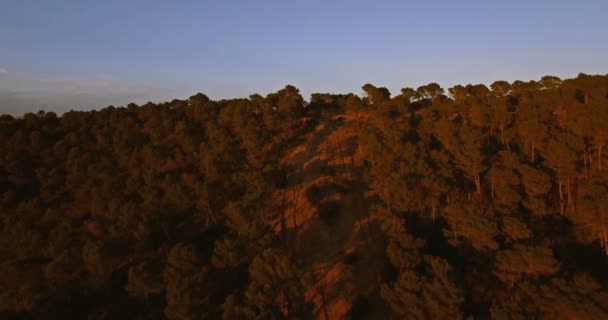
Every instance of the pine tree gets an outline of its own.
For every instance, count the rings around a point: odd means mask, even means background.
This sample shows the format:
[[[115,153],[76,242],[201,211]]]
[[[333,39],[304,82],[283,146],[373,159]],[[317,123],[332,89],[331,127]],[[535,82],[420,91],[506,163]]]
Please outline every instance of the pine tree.
[[[427,256],[425,259],[426,271],[429,275],[419,276],[413,271],[405,271],[400,274],[397,282],[391,285],[382,285],[381,290],[381,294],[383,298],[389,305],[394,313],[401,318],[410,319],[463,319],[463,314],[461,310],[461,305],[464,300],[460,291],[451,279],[449,274],[451,269],[448,263],[440,258]]]

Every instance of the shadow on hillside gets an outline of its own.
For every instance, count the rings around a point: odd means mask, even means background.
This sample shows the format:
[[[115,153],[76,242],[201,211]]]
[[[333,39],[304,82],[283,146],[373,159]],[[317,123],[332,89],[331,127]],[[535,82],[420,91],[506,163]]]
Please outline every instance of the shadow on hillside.
[[[368,216],[368,208],[365,202],[362,188],[353,186],[345,186],[331,182],[325,184],[309,187],[306,191],[307,199],[315,206],[316,215],[301,228],[298,235],[299,241],[298,255],[308,263],[312,265],[326,261],[328,257],[338,254],[343,254],[345,249],[353,245],[353,241],[356,236],[355,227],[358,221]]]
[[[317,213],[298,233],[298,248],[297,253],[298,259],[306,265],[316,270],[318,284],[316,289],[317,294],[325,301],[334,304],[332,310],[341,309],[335,303],[351,303],[353,297],[362,297],[373,296],[383,279],[385,266],[384,254],[385,244],[381,237],[378,224],[369,218],[370,212],[365,200],[365,189],[362,185],[345,186],[334,183],[327,183],[321,185],[309,187],[306,191],[306,197],[315,206]],[[375,299],[365,312],[372,314],[378,309]],[[358,305],[361,309],[366,307]]]
[[[293,165],[298,167],[302,167],[308,162],[316,156],[320,145],[327,140],[327,139],[335,130],[339,128],[342,124],[334,120],[330,119],[321,119],[318,125],[322,126],[321,129],[313,133],[311,138],[307,141],[304,149],[293,157],[292,161]]]
[[[296,169],[292,166],[287,166],[287,170],[293,172],[288,178],[288,182],[290,186],[304,184],[324,176],[328,176],[333,177],[341,174],[351,172],[353,169],[351,164],[331,164],[325,160],[315,159],[310,162],[305,168]]]
[[[304,211],[290,210],[298,213],[299,223],[294,222],[292,227],[285,230],[285,237],[292,240],[294,257],[307,268],[314,271],[317,282],[314,291],[317,298],[317,314],[324,318],[319,312],[328,312],[327,307],[332,318],[345,316],[353,299],[358,296],[369,296],[379,286],[383,273],[384,244],[378,236],[378,227],[370,217],[365,185],[361,176],[361,168],[356,165],[354,158],[358,148],[358,137],[348,128],[341,129],[343,121],[324,118],[317,123],[316,130],[309,135],[307,141],[297,147],[285,166],[286,178],[286,191],[295,199],[293,207],[306,208],[305,219],[301,218]]]

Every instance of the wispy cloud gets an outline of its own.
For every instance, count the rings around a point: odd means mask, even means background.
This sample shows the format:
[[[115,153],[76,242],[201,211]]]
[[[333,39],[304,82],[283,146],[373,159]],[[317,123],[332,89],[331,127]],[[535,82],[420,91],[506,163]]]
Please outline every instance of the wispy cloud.
[[[146,92],[151,91],[153,88],[146,86],[141,86],[123,83],[112,80],[106,76],[101,76],[93,78],[71,77],[48,77],[40,78],[38,82],[40,83],[45,90],[67,94],[126,94],[137,95]]]
[[[142,103],[149,101],[162,101],[171,99],[176,94],[173,90],[146,85],[128,83],[115,80],[110,75],[103,75],[92,77],[60,76],[37,76],[18,74],[11,74],[11,77],[0,82],[0,114],[5,113],[19,115],[29,112],[34,112],[41,109],[61,113],[72,109],[77,110],[99,109],[111,105],[125,105],[131,102]]]
[[[8,70],[6,68],[0,67],[0,75],[3,74],[8,74]]]

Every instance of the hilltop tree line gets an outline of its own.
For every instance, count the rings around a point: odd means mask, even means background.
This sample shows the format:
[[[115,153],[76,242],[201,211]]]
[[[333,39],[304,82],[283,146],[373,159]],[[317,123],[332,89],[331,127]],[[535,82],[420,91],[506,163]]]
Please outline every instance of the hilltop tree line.
[[[403,90],[393,97],[386,88],[365,84],[362,95],[313,93],[307,102],[293,85],[264,96],[215,101],[200,93],[185,100],[106,108],[99,111],[71,111],[59,116],[51,112],[29,113],[20,118],[0,115],[0,317],[28,319],[313,319],[315,307],[309,295],[320,279],[298,250],[297,231],[290,232],[288,209],[296,200],[275,195],[289,190],[292,169],[280,160],[325,118],[338,119],[354,130],[363,158],[360,165],[350,162],[366,189],[370,240],[382,244],[385,253],[378,257],[385,267],[371,293],[356,299],[347,315],[352,319],[384,318],[396,319],[608,319],[608,161],[608,76],[581,75],[565,81],[549,75],[537,81],[497,81],[490,85],[458,85],[446,90],[435,83]],[[348,265],[358,263],[352,254],[344,259]]]

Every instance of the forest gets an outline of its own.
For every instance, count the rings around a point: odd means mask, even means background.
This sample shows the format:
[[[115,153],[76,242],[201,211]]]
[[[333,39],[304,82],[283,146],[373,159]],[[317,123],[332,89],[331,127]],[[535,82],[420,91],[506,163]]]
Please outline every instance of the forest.
[[[313,93],[307,101],[296,87],[288,85],[275,93],[215,101],[200,92],[184,100],[57,114],[43,111],[18,116],[0,115],[0,319],[469,319],[608,319],[608,84],[608,75],[581,74],[569,80],[547,75],[536,81],[497,81],[489,85],[457,85],[445,90],[436,82],[391,94],[388,89],[365,83],[360,94]]]

